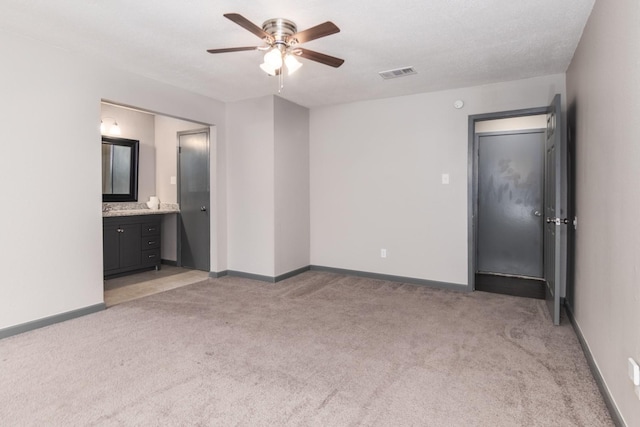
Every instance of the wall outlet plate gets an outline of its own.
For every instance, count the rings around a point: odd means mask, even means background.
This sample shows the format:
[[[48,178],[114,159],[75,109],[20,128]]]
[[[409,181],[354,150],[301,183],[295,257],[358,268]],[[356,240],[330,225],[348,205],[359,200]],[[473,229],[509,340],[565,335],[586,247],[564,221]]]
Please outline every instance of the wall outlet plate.
[[[634,384],[634,385],[639,386],[640,386],[640,368],[633,358],[628,358],[628,373],[629,377]]]

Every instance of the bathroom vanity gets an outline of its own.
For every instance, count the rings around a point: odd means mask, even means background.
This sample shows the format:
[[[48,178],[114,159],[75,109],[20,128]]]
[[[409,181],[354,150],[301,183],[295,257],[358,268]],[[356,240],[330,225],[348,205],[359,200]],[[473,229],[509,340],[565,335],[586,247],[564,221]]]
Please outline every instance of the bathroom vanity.
[[[103,218],[103,240],[104,276],[107,277],[133,271],[153,268],[160,269],[161,256],[160,252],[161,244],[161,217],[157,215],[145,215],[141,216],[120,216]]]
[[[163,215],[180,213],[176,204],[162,204],[160,208],[155,210],[150,210],[143,204],[114,204],[103,207],[103,264],[105,278],[148,269],[160,269],[161,261],[161,226]]]

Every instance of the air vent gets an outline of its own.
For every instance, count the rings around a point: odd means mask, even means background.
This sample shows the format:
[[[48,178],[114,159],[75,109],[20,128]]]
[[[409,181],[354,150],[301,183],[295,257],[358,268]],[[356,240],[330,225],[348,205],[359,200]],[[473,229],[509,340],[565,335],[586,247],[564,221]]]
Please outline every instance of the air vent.
[[[389,79],[407,76],[418,73],[413,67],[404,67],[406,68],[401,68],[385,71],[379,72],[379,75],[384,79]]]

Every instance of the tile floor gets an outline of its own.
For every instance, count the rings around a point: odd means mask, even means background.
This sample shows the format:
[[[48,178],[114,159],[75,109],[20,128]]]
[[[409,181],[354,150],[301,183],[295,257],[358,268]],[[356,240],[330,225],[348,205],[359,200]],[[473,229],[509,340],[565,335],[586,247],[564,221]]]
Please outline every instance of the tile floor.
[[[205,280],[209,277],[207,272],[203,271],[187,269],[173,266],[163,265],[159,271],[153,270],[106,280],[104,282],[104,297],[106,306],[108,307],[128,301],[183,286],[199,282]]]

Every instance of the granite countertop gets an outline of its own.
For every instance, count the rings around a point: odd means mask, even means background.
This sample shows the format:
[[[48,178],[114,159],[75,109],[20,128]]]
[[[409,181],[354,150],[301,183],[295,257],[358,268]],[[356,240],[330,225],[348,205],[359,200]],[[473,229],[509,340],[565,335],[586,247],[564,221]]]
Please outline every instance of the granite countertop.
[[[175,214],[180,212],[178,204],[165,203],[161,203],[159,209],[149,209],[145,203],[103,203],[102,210],[102,217],[114,217],[129,216],[146,215]]]

